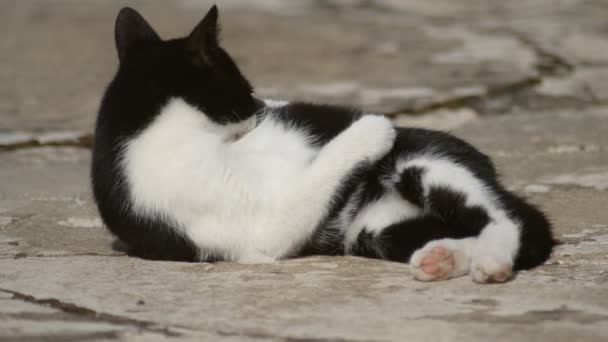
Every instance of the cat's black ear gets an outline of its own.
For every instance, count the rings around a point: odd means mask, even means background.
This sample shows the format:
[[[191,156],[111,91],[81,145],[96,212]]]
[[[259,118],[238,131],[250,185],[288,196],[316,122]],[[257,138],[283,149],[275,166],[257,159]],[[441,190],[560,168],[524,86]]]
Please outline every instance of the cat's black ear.
[[[161,38],[140,14],[132,8],[126,7],[121,9],[117,17],[115,24],[115,41],[119,58],[122,61],[129,47],[134,43],[138,41],[160,41]]]
[[[215,4],[208,12],[204,18],[198,24],[187,38],[187,48],[189,52],[195,54],[205,62],[209,62],[208,57],[208,53],[218,46],[220,28],[218,22],[218,9]]]

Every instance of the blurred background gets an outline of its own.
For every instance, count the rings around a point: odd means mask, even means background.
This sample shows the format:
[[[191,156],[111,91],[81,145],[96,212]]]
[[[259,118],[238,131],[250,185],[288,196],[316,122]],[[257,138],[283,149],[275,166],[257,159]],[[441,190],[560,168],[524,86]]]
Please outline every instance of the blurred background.
[[[604,101],[608,95],[608,2],[601,0],[523,0],[501,1],[475,0],[294,0],[218,0],[224,45],[235,58],[260,95],[358,105],[370,111],[392,113],[422,113],[447,106],[472,108],[480,115],[503,114],[523,109],[546,110],[557,108],[586,106]],[[52,0],[1,0],[0,5],[0,116],[0,130],[91,129],[102,91],[115,72],[117,61],[113,38],[114,19],[120,7],[128,5],[138,9],[164,39],[185,36],[203,16],[214,1],[190,0],[162,1]]]

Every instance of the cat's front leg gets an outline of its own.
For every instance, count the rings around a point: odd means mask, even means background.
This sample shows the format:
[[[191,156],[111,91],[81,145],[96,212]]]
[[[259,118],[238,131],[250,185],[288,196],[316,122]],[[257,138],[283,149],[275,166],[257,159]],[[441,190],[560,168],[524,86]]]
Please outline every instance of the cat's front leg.
[[[319,181],[314,177],[320,177],[326,179],[328,184],[330,183],[336,185],[355,168],[364,163],[374,163],[386,155],[392,147],[396,136],[396,132],[395,128],[390,120],[382,116],[372,115],[365,115],[356,121],[348,128],[323,147],[318,156],[311,166],[310,173],[312,182]]]
[[[313,201],[326,209],[329,207],[329,201],[336,195],[339,188],[359,168],[374,163],[386,155],[392,147],[396,136],[396,131],[390,120],[382,116],[370,115],[365,115],[355,122],[348,128],[324,146],[317,157],[313,162],[301,185],[308,191],[299,197],[302,201]],[[321,217],[325,215],[325,210],[320,210]]]
[[[305,241],[327,216],[332,207],[333,201],[339,194],[340,189],[354,174],[358,168],[374,163],[385,156],[392,148],[396,134],[395,128],[387,118],[373,115],[365,115],[328,143],[322,148],[317,157],[290,191],[290,195],[285,198],[282,204],[284,214],[281,234],[290,234],[290,236],[298,236],[297,241]]]

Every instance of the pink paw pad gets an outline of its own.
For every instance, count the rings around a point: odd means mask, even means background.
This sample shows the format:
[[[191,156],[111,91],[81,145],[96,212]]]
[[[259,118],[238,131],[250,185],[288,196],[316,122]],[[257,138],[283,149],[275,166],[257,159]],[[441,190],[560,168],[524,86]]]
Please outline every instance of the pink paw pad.
[[[427,281],[445,279],[454,268],[455,266],[455,258],[449,250],[441,246],[434,246],[420,261],[420,270],[425,273],[425,277],[416,277],[421,280],[425,280]]]

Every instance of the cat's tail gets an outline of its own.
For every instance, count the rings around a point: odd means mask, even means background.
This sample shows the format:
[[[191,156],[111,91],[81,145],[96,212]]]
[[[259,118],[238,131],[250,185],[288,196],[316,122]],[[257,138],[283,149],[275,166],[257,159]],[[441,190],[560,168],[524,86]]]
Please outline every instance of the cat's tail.
[[[520,246],[515,258],[514,267],[515,270],[529,269],[543,264],[551,255],[552,250],[558,242],[553,236],[552,231],[552,226],[548,219],[539,209],[522,198],[505,190],[501,194],[503,204],[511,216],[513,216],[520,224]]]

